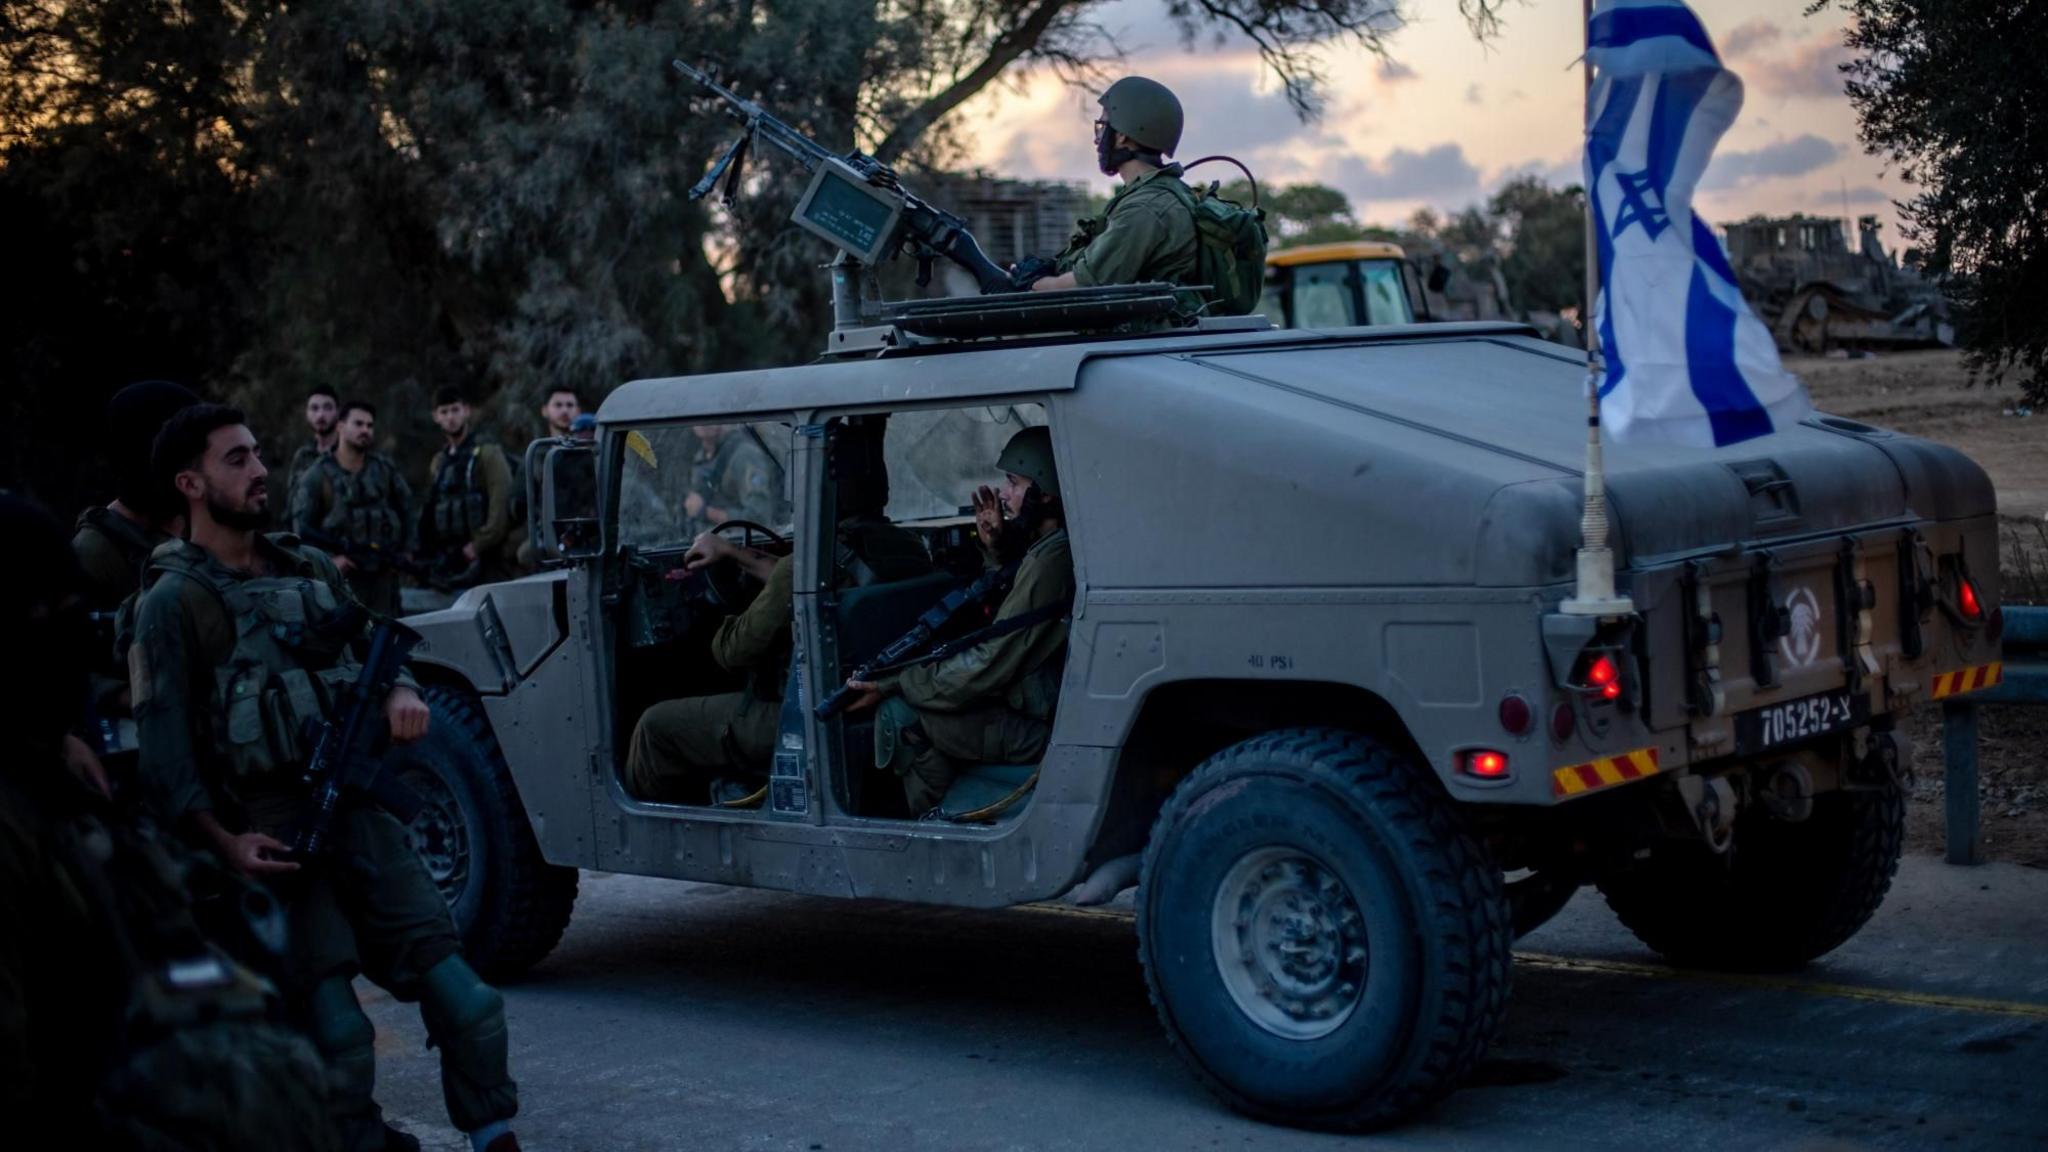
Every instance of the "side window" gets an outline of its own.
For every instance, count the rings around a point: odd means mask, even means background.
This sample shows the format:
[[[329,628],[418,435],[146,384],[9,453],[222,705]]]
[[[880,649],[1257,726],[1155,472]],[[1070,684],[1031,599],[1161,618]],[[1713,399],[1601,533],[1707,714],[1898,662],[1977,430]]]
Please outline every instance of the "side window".
[[[889,480],[888,519],[899,522],[926,520],[971,514],[972,495],[978,487],[997,483],[996,460],[1011,437],[1022,428],[1046,423],[1044,408],[1037,404],[1001,404],[966,408],[906,411],[890,414],[883,444]]]
[[[793,431],[789,423],[766,421],[753,423],[672,425],[631,430],[620,437],[619,542],[642,551],[680,547],[700,533],[729,520],[746,520],[786,533],[792,519],[787,465]]]
[[[1408,308],[1399,262],[1391,260],[1378,260],[1363,263],[1360,267],[1367,312],[1366,325],[1393,325],[1409,323],[1412,318]]]

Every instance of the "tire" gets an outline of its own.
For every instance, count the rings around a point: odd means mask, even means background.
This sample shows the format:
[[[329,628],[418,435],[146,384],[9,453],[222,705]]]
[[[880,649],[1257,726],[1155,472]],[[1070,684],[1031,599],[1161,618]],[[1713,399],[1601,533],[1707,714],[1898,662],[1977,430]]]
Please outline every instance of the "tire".
[[[468,961],[487,981],[502,982],[517,979],[554,949],[569,921],[578,889],[578,870],[548,864],[541,855],[511,775],[480,708],[471,697],[439,685],[421,690],[432,714],[427,737],[395,753],[392,769],[423,805],[407,827],[415,849],[447,900]]]
[[[1726,856],[1713,854],[1702,842],[1666,842],[1630,870],[1600,880],[1599,886],[1616,915],[1640,941],[1676,964],[1735,971],[1766,971],[1796,968],[1840,946],[1870,919],[1887,892],[1901,856],[1904,833],[1904,796],[1896,781],[1879,790],[1830,793],[1815,799],[1812,815],[1800,823],[1779,822],[1757,807],[1745,810],[1737,820]]]
[[[1137,927],[1148,991],[1172,1045],[1201,1081],[1234,1108],[1260,1120],[1320,1129],[1355,1130],[1390,1125],[1418,1113],[1450,1090],[1476,1067],[1502,1021],[1510,980],[1510,917],[1499,870],[1427,772],[1367,736],[1326,729],[1293,729],[1262,735],[1215,754],[1178,787],[1154,824],[1141,869]]]

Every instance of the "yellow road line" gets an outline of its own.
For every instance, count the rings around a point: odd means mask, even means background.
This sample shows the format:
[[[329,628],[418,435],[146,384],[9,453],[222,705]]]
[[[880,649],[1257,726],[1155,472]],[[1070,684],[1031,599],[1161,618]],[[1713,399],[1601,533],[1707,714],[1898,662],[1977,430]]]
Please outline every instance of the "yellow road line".
[[[1824,997],[1865,1001],[1931,1009],[2048,1020],[2048,1004],[1999,1000],[1897,989],[1811,981],[1767,974],[1725,973],[1623,961],[1584,959],[1541,953],[1516,952],[1516,964],[1539,969],[1661,979],[1682,979]],[[1042,903],[1019,906],[1023,910],[1086,919],[1131,922],[1135,916],[1119,910]]]

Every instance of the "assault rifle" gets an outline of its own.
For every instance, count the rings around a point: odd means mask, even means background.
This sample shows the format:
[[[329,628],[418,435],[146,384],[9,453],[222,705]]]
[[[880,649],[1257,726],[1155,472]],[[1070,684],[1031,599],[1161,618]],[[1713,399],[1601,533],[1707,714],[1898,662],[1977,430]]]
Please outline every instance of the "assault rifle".
[[[703,198],[724,178],[721,202],[729,209],[735,202],[748,152],[758,137],[793,157],[813,178],[791,217],[793,222],[833,244],[855,261],[869,265],[907,250],[918,262],[917,285],[929,285],[933,261],[942,255],[972,274],[983,294],[1018,291],[1011,273],[987,257],[961,218],[929,205],[902,187],[893,169],[858,150],[839,156],[682,60],[673,60],[674,69],[722,101],[746,129],[688,194],[692,201]]]
[[[1013,562],[998,569],[992,569],[969,584],[952,591],[921,615],[913,627],[872,657],[856,666],[849,679],[855,681],[865,681],[909,662],[966,607],[982,603],[994,593],[1007,587],[1016,574],[1018,563]],[[814,712],[819,719],[828,719],[846,707],[855,693],[843,682],[817,705]]]
[[[373,796],[403,822],[419,809],[419,801],[410,791],[383,776],[383,766],[376,753],[385,720],[384,707],[410,653],[423,637],[399,621],[384,618],[376,627],[357,678],[341,690],[329,720],[314,726],[313,751],[304,769],[303,782],[313,793],[310,809],[294,840],[293,855],[305,858],[317,857],[324,848],[342,800],[351,794]]]
[[[375,573],[389,568],[424,580],[427,575],[425,568],[406,555],[376,544],[359,544],[323,530],[311,528],[294,533],[304,542],[333,555],[344,556],[366,573]]]

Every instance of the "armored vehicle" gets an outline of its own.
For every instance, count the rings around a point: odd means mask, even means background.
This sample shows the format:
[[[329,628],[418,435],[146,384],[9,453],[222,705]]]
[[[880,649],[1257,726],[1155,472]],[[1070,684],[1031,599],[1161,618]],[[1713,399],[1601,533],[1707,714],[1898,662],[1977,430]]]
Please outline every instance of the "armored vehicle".
[[[1901,711],[1995,679],[2000,623],[1993,492],[1982,471],[1952,449],[1828,415],[1728,449],[1610,447],[1607,459],[1620,584],[1637,610],[1612,620],[1565,615],[1581,516],[1584,357],[1512,324],[1272,330],[1260,316],[1131,335],[1057,335],[989,321],[1014,301],[987,298],[833,337],[839,353],[801,367],[627,383],[602,404],[596,444],[544,443],[533,532],[557,566],[410,620],[426,639],[413,660],[438,719],[404,769],[429,804],[414,830],[482,969],[503,979],[542,959],[569,920],[578,868],[836,896],[986,908],[1057,899],[1102,900],[1135,882],[1137,949],[1166,1034],[1196,1075],[1236,1109],[1278,1122],[1343,1130],[1390,1124],[1428,1106],[1476,1067],[1504,1014],[1514,940],[1593,883],[1640,940],[1676,962],[1734,969],[1795,967],[1842,944],[1878,907],[1902,849]],[[920,821],[875,768],[869,714],[818,715],[815,705],[943,595],[983,570],[965,510],[1013,431],[1050,426],[1076,583],[1050,746],[1039,763],[977,765]],[[682,573],[707,466],[732,436],[777,483],[713,529],[791,551],[794,581],[789,697],[767,792],[750,806],[662,803],[632,794],[621,769],[638,716],[658,701],[733,688],[706,654],[706,631],[749,594],[734,572]],[[843,431],[883,416],[890,518],[924,542],[930,573],[883,584],[848,581],[831,529]],[[572,472],[595,468],[595,506],[572,506]]]

